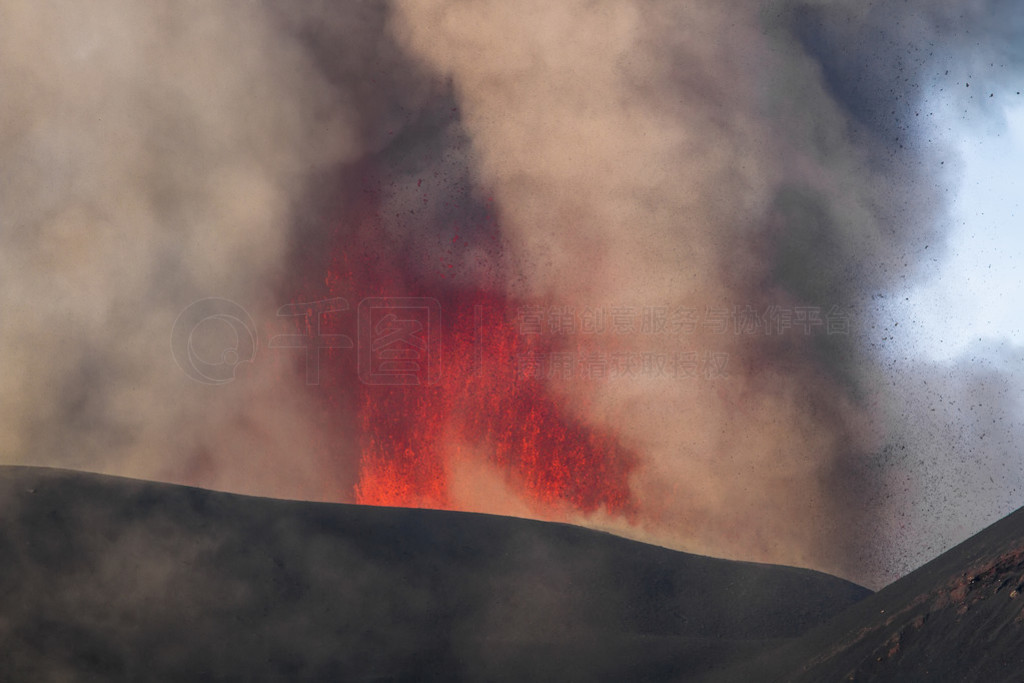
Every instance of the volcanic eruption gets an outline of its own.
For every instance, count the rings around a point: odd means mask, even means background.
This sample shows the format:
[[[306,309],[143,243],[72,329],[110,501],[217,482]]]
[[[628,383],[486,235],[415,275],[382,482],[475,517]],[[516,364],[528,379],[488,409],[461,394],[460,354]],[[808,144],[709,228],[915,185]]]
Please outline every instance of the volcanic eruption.
[[[955,161],[928,115],[938,92],[969,116],[998,116],[1020,62],[1014,38],[1020,22],[1010,1],[863,6],[849,2],[650,3],[643,0],[331,2],[136,5],[104,0],[88,8],[2,3],[0,71],[3,86],[0,282],[3,452],[6,463],[58,466],[274,497],[469,510],[575,522],[686,551],[819,568],[877,587],[1012,508],[1019,480],[1005,474],[1006,448],[1018,430],[1015,350],[999,349],[984,372],[963,359],[955,369],[900,355],[905,333],[885,304],[934,273],[942,253]],[[937,518],[929,501],[983,499]],[[969,422],[936,438],[932,412]],[[964,26],[992,37],[978,48]]]
[[[5,680],[261,678],[300,680],[671,680],[680,676],[901,676],[941,662],[992,675],[1017,670],[1022,561],[1019,514],[869,598],[865,597],[1020,505],[1024,357],[1011,338],[978,338],[947,360],[923,355],[918,286],[937,277],[998,288],[985,272],[955,273],[946,258],[961,165],[955,131],[1009,130],[1014,106],[1024,137],[1020,0],[861,2],[854,0],[737,0],[728,3],[639,0],[158,0],[0,1],[0,594],[0,677]],[[950,633],[970,658],[951,663]],[[1006,657],[985,662],[986,644],[998,642]]]
[[[360,450],[355,496],[357,503],[450,509],[459,505],[450,492],[450,473],[461,461],[483,455],[539,515],[552,514],[561,505],[586,513],[601,509],[613,514],[629,515],[634,509],[628,480],[638,458],[619,443],[613,434],[592,426],[566,408],[545,386],[545,376],[530,363],[551,354],[552,348],[540,335],[523,335],[518,318],[524,307],[499,290],[446,281],[449,271],[470,239],[491,244],[491,268],[499,268],[502,255],[501,236],[487,215],[466,231],[474,236],[451,235],[448,260],[434,263],[434,277],[417,275],[411,263],[419,256],[382,236],[378,181],[367,172],[362,202],[340,220],[353,230],[336,229],[328,242],[327,268],[299,291],[296,306],[312,300],[299,324],[303,335],[358,339],[358,359],[349,351],[337,351],[327,370],[319,369],[317,384],[325,402],[335,410],[354,405]],[[347,318],[322,310],[324,301],[360,302]],[[416,310],[430,313],[425,319],[406,317]],[[382,364],[383,372],[376,372],[373,363]],[[380,314],[369,305],[376,301]]]

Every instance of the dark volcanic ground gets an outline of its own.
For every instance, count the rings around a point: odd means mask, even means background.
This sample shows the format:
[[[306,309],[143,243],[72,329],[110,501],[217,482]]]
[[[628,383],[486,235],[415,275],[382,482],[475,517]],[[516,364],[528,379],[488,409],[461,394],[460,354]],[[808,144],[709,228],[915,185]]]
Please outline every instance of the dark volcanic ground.
[[[854,584],[813,571],[720,560],[685,554],[571,526],[475,514],[304,503],[244,497],[189,488],[57,470],[0,467],[0,681],[398,680],[619,681],[717,679],[731,666],[771,652],[871,594]],[[1007,597],[1021,577],[951,586],[945,597],[950,613],[990,598],[1012,606],[1011,625],[1024,601]],[[783,659],[765,660],[775,667],[814,649],[802,643]],[[863,617],[880,608],[876,595]]]
[[[279,501],[59,470],[0,467],[0,681],[199,681],[203,680],[372,681],[402,680],[587,681],[1024,681],[1024,509],[1012,515],[876,594],[834,577],[801,569],[725,561],[676,552],[568,525],[463,513]]]
[[[1024,682],[1024,509],[1020,509],[902,579],[857,604],[820,627],[717,678],[727,681],[777,681],[817,683],[824,681],[871,681],[899,683],[946,681]]]

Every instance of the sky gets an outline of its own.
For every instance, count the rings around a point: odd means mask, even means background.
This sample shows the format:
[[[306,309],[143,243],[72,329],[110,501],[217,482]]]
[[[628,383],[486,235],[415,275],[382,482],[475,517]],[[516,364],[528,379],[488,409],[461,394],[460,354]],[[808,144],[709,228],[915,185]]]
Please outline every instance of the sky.
[[[934,124],[936,138],[949,145],[960,166],[960,176],[951,183],[950,229],[945,240],[948,252],[936,261],[936,270],[930,278],[898,296],[896,314],[906,330],[898,336],[935,360],[950,360],[965,352],[973,341],[994,341],[1024,345],[1024,193],[1024,103],[1006,104],[998,118],[969,117],[947,103]]]

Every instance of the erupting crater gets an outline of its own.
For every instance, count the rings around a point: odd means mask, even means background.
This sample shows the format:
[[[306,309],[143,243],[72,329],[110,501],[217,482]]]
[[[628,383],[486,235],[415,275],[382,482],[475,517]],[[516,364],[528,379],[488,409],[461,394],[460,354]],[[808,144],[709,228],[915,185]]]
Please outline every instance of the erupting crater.
[[[469,287],[441,277],[423,277],[422,269],[408,267],[414,257],[399,243],[390,243],[373,202],[343,220],[348,229],[339,227],[329,241],[326,272],[307,273],[308,281],[293,294],[295,302],[343,301],[341,309],[317,310],[317,304],[306,304],[305,315],[298,318],[302,334],[349,339],[351,346],[323,349],[318,390],[333,411],[354,410],[360,451],[355,500],[368,505],[460,509],[460,501],[453,491],[452,472],[459,459],[483,459],[503,477],[506,489],[537,516],[552,519],[571,511],[590,513],[600,510],[632,520],[636,512],[629,482],[639,460],[608,431],[585,423],[552,391],[530,360],[552,351],[551,339],[521,333],[516,316],[526,303],[482,286]],[[454,238],[451,249],[470,248],[474,238]],[[497,243],[492,231],[481,238]],[[391,373],[378,373],[374,363]],[[495,510],[507,508],[495,500]]]

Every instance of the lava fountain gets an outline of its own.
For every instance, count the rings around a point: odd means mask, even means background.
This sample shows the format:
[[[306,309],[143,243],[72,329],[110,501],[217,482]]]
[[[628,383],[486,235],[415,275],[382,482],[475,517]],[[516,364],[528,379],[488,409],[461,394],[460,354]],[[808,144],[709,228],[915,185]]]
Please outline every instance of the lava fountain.
[[[354,411],[359,435],[360,460],[354,494],[358,504],[459,509],[460,501],[452,489],[452,469],[479,458],[501,475],[505,490],[518,497],[536,517],[557,518],[568,512],[603,512],[634,520],[636,508],[629,484],[639,459],[607,431],[584,422],[551,392],[542,365],[534,361],[554,351],[551,339],[522,333],[518,318],[527,303],[537,308],[539,302],[516,301],[496,288],[455,282],[448,274],[453,264],[443,262],[427,277],[412,259],[424,258],[384,233],[373,181],[368,181],[356,208],[344,216],[330,238],[325,269],[293,295],[296,302],[344,301],[342,313],[303,303],[302,334],[345,340],[345,348],[322,350],[323,370],[317,380],[318,390],[333,411]],[[486,242],[491,253],[501,255],[494,223],[474,226],[469,237],[455,235],[441,252],[456,258],[457,252]],[[392,374],[373,373],[370,364],[381,361]],[[391,339],[400,341],[379,353],[376,346]]]

